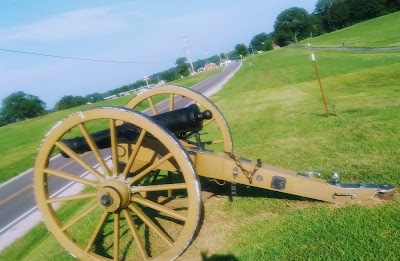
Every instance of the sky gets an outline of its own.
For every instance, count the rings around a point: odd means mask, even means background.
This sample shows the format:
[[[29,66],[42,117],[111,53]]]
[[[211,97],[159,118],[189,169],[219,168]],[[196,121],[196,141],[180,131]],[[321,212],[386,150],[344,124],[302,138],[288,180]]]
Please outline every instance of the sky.
[[[255,0],[213,0],[191,1],[170,0],[166,1],[90,0],[81,1],[77,0],[64,1],[44,0],[37,1],[19,0],[0,0],[0,101],[15,92],[20,91],[37,96],[46,103],[46,108],[51,109],[64,95],[83,96],[97,92],[102,93],[134,82],[146,76],[174,67],[176,59],[180,57],[187,57],[183,42],[186,38],[192,60],[204,59],[220,52],[231,52],[238,43],[249,44],[253,36],[263,32],[268,33],[272,32],[274,23],[278,14],[291,7],[302,7],[310,13],[314,10],[316,0],[281,0],[277,1]],[[22,52],[97,60],[116,61],[119,63],[67,59],[27,54]]]

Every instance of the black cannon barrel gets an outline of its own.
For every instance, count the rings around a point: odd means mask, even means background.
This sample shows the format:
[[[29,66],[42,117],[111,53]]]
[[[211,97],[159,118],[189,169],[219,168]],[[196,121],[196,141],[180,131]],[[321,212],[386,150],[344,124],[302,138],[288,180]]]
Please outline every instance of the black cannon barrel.
[[[193,131],[196,132],[201,130],[203,126],[203,119],[212,119],[212,113],[208,110],[201,112],[196,104],[193,104],[187,107],[169,112],[159,114],[151,117],[156,122],[160,125],[168,129],[175,134],[185,133]],[[125,123],[120,125],[116,126],[117,137],[131,141],[132,141],[139,135],[141,130],[136,126],[129,123]],[[60,140],[72,150],[77,153],[83,153],[91,150],[88,143],[84,137],[77,137],[73,138]],[[109,148],[111,146],[110,131],[108,128],[91,134],[92,138],[99,149]],[[61,153],[64,157],[69,157],[62,150]]]

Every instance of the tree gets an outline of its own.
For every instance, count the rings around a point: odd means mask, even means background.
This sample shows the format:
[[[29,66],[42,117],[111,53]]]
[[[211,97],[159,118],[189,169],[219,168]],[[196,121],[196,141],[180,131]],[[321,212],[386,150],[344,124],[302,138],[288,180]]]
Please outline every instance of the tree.
[[[36,96],[25,93],[21,91],[11,94],[2,101],[2,106],[1,113],[3,122],[11,123],[27,119],[32,118],[46,114],[45,108],[46,104]]]
[[[176,75],[177,75],[175,70],[166,70],[168,71],[164,71],[161,75],[161,79],[166,80],[164,81],[168,82],[176,80]]]
[[[315,6],[314,12],[313,12],[314,14],[323,15],[329,14],[330,10],[334,0],[318,0]]]
[[[315,37],[321,35],[326,31],[324,28],[322,20],[320,16],[321,15],[314,14],[312,14],[308,17],[310,17],[311,29],[311,37]]]
[[[240,57],[241,59],[242,57],[247,55],[247,48],[245,44],[241,43],[242,44],[237,44],[234,49],[235,49],[236,55]]]
[[[188,76],[189,74],[189,65],[187,63],[187,59],[185,57],[181,57],[177,59],[175,64],[177,65],[177,74],[184,76]]]
[[[64,96],[56,103],[55,108],[57,110],[63,110],[81,105],[85,104],[89,101],[88,100],[81,96],[77,96],[68,95]]]
[[[7,125],[8,123],[5,118],[1,115],[0,116],[0,127]]]
[[[311,29],[311,25],[309,16],[306,10],[302,8],[297,7],[293,7],[283,11],[278,15],[274,25],[275,33],[275,38],[278,44],[282,46],[286,45],[292,42],[292,41],[296,42],[310,36]]]
[[[330,32],[342,28],[348,24],[349,22],[350,9],[348,5],[345,0],[318,0],[315,7],[314,14],[319,16],[322,23],[323,28],[325,32]]]
[[[333,29],[334,30],[340,29],[346,26],[346,23],[348,23],[350,12],[350,10],[348,6],[345,2],[344,0],[335,0],[331,8],[330,15],[329,19],[330,18],[329,22]]]
[[[102,101],[103,99],[103,95],[99,93],[93,93],[88,95],[87,96],[86,94],[85,99],[88,101],[93,103],[94,102]]]
[[[369,19],[382,15],[386,13],[386,8],[384,4],[384,0],[345,0],[345,2],[348,7],[350,11],[350,15],[349,16],[351,20],[352,23],[356,23]]]
[[[258,34],[253,37],[250,43],[251,46],[254,51],[265,51],[272,50],[273,40],[272,34],[267,34],[263,32]]]

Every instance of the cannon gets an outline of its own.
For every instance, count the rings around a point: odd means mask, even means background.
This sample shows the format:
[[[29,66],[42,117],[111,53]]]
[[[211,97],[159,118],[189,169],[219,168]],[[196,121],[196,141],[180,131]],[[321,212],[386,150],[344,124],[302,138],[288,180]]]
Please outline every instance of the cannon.
[[[199,177],[257,187],[323,201],[342,204],[370,200],[375,197],[390,198],[396,188],[389,184],[342,184],[336,172],[330,181],[319,178],[315,172],[301,173],[262,164],[259,160],[254,162],[235,156],[230,131],[226,121],[219,109],[207,98],[193,90],[175,86],[165,86],[146,91],[136,96],[124,107],[98,107],[77,112],[56,124],[45,137],[40,146],[34,168],[34,184],[36,201],[45,223],[49,230],[66,250],[80,260],[174,260],[190,245],[200,227],[202,215],[202,196]],[[74,183],[73,188],[61,193],[58,188],[60,182]],[[51,159],[59,152],[65,157],[63,165]],[[149,115],[140,112],[146,102]]]

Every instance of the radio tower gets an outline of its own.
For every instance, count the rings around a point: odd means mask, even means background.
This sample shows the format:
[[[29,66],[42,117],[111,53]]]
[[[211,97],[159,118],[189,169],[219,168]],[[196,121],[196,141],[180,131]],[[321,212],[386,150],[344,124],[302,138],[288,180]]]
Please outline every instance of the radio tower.
[[[195,73],[192,61],[190,54],[190,51],[188,45],[187,47],[186,37],[188,36],[183,36],[185,37],[182,37],[184,44],[184,46],[186,50],[187,54],[191,67],[192,73],[195,74]]]

